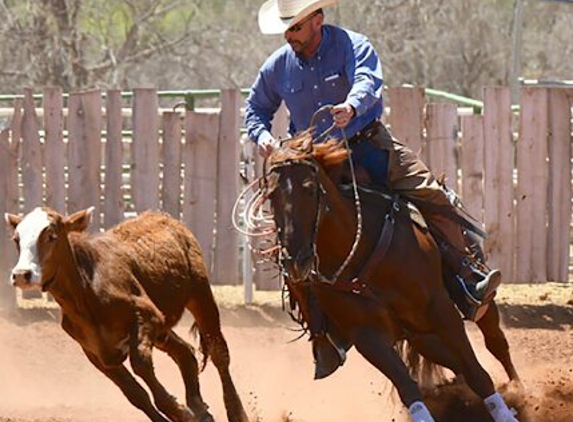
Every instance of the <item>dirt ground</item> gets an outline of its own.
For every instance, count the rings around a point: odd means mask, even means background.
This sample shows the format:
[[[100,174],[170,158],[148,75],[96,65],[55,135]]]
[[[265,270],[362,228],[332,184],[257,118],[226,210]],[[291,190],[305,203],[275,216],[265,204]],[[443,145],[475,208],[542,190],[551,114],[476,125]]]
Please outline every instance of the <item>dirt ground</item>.
[[[312,381],[313,368],[309,343],[304,340],[292,342],[297,336],[295,326],[280,308],[280,293],[256,293],[254,306],[237,306],[238,289],[223,288],[215,290],[222,310],[224,331],[231,349],[233,375],[252,422],[338,422],[359,419],[363,422],[407,421],[407,415],[388,381],[352,350],[344,367],[325,380]],[[22,310],[0,313],[0,422],[146,422],[145,416],[131,406],[116,387],[88,363],[76,343],[60,329],[58,310]],[[521,392],[506,384],[506,378],[500,365],[489,355],[475,326],[468,324],[467,328],[479,358],[511,405],[517,408],[521,422],[572,422],[573,415],[573,284],[550,284],[533,286],[503,286],[498,296],[504,324],[517,368],[527,388]],[[427,401],[439,422],[468,422],[489,420],[478,399],[460,386],[445,386],[435,391]],[[200,376],[203,394],[218,422],[226,420],[219,381],[211,363]],[[163,353],[155,352],[155,361],[158,375],[172,394],[183,398],[183,385],[175,365]],[[178,332],[187,339],[191,319],[187,316],[178,327]]]

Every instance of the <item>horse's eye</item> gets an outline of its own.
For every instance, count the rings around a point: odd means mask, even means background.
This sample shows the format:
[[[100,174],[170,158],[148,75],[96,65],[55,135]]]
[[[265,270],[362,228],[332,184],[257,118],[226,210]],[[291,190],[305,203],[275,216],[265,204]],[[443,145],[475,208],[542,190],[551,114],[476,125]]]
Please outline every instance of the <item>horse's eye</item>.
[[[273,189],[268,189],[266,193],[266,196],[272,200],[276,200],[277,195],[276,195],[278,190],[275,188],[271,188]]]
[[[306,189],[314,189],[315,185],[314,181],[312,180],[307,180],[303,182],[302,186]]]

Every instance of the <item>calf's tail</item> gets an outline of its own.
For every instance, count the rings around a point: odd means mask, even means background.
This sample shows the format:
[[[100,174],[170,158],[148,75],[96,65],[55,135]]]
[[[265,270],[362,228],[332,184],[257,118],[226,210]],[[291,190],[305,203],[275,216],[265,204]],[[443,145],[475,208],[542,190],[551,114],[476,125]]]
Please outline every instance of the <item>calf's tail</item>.
[[[203,336],[196,321],[194,322],[190,330],[190,331],[195,338],[199,336],[200,351],[203,357],[200,365],[200,369],[201,373],[205,368],[209,357],[209,351],[208,342],[204,335]]]

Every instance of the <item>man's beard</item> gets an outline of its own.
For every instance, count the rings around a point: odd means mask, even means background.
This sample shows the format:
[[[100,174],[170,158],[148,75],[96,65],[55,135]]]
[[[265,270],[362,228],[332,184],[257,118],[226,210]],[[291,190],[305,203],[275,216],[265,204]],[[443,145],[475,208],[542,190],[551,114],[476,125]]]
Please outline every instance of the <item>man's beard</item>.
[[[305,49],[308,44],[308,41],[304,42],[298,41],[294,40],[296,41],[289,41],[289,44],[293,50],[294,51],[299,54]]]

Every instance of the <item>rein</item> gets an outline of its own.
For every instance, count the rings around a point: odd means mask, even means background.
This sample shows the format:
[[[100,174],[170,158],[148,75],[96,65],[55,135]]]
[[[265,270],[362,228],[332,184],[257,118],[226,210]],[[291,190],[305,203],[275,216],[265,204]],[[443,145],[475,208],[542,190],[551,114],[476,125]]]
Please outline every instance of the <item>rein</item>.
[[[349,152],[348,158],[353,189],[356,214],[357,226],[354,239],[353,244],[346,258],[335,273],[329,277],[321,273],[319,269],[319,257],[316,248],[316,240],[318,232],[318,224],[320,220],[322,209],[320,200],[313,232],[313,250],[315,265],[313,272],[318,281],[331,285],[335,285],[356,254],[362,235],[363,226],[361,201],[360,199],[354,165],[350,155],[351,151],[346,135],[343,128],[341,128],[344,146]],[[294,159],[284,161],[271,166],[269,173],[278,168],[301,164],[311,166],[318,176],[318,166],[315,162],[305,159]],[[311,120],[311,126],[312,128],[318,115],[324,112],[328,112],[332,109],[332,105],[327,105],[318,109],[313,116]],[[336,127],[334,123],[330,127],[313,139],[313,143],[318,140],[322,140]],[[319,180],[319,194],[326,192]],[[283,247],[278,249],[283,253]]]
[[[318,233],[318,227],[324,207],[322,197],[327,192],[318,177],[319,171],[318,163],[311,159],[302,157],[289,159],[276,163],[267,168],[267,159],[263,160],[263,174],[250,183],[239,196],[234,206],[233,213],[233,225],[235,229],[247,237],[247,244],[250,250],[267,259],[278,255],[278,261],[281,272],[287,275],[283,262],[283,258],[289,259],[288,252],[282,247],[272,215],[264,206],[270,195],[267,175],[280,168],[296,165],[304,165],[312,168],[317,178],[318,184],[317,192],[319,196],[315,223],[313,230],[313,239],[312,250],[314,261],[314,268],[311,273],[314,280],[334,288],[359,294],[372,295],[369,288],[362,280],[369,272],[368,265],[373,259],[368,259],[366,267],[354,278],[342,281],[341,276],[356,255],[362,237],[363,227],[362,207],[354,164],[351,157],[351,150],[344,129],[340,128],[343,145],[349,153],[348,157],[356,214],[356,229],[353,244],[345,259],[336,271],[330,276],[322,274],[319,269],[320,265],[316,244]],[[380,239],[374,255],[379,258],[385,254],[388,248],[392,235],[394,223],[393,218],[388,216],[383,229],[386,235],[382,236],[384,240]],[[310,153],[313,144],[323,140],[337,126],[333,123],[328,129],[312,138],[310,145]],[[250,240],[266,238],[272,242],[272,246],[264,250],[254,247]],[[320,113],[327,112],[333,108],[330,104],[322,107],[316,111],[311,120],[311,128]],[[240,203],[244,203],[243,212],[239,211]],[[240,223],[240,216],[244,223],[244,227]]]
[[[331,285],[335,284],[356,253],[362,234],[362,213],[360,197],[358,191],[358,185],[357,181],[349,143],[343,127],[341,129],[344,145],[349,154],[348,158],[353,189],[356,213],[357,227],[355,237],[352,247],[347,257],[333,276],[329,278],[320,273],[318,262],[318,255],[316,255],[317,264],[316,269],[316,275],[320,281],[324,282]],[[329,112],[333,107],[329,104],[318,109],[313,116],[311,122],[311,126],[313,125],[315,120],[320,113],[327,111]],[[335,125],[334,123],[324,133],[319,135],[318,139],[324,137],[326,132],[327,134],[334,129]]]

